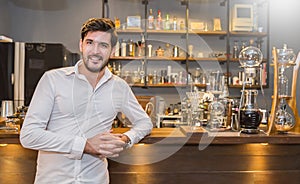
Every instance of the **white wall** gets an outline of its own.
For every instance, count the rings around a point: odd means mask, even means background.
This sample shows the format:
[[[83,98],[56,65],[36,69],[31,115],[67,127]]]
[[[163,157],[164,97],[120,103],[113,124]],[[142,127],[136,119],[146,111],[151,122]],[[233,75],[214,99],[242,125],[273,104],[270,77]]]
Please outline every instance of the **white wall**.
[[[10,34],[10,28],[11,26],[10,21],[11,23],[9,13],[7,6],[8,8],[8,0],[0,0],[0,35],[2,35],[9,36]]]

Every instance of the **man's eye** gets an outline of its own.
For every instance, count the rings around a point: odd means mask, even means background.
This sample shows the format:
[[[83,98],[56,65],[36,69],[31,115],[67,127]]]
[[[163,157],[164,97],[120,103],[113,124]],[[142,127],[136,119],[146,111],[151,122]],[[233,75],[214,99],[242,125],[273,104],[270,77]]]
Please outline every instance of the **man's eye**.
[[[109,46],[108,44],[101,44],[101,47],[106,48],[110,47]]]
[[[86,44],[92,44],[94,42],[90,41],[86,41]]]

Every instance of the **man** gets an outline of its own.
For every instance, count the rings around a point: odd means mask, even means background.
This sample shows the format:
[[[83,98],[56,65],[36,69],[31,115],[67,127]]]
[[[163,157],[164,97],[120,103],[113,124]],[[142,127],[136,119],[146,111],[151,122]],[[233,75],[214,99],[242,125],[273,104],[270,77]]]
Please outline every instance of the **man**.
[[[150,119],[138,103],[127,83],[123,80],[111,73],[106,66],[110,56],[114,51],[114,47],[117,41],[117,36],[113,22],[109,19],[103,18],[102,19],[92,18],[83,25],[81,29],[80,51],[82,55],[82,59],[73,67],[69,67],[52,70],[45,73],[40,80],[37,86],[30,105],[21,131],[20,138],[21,144],[26,148],[39,150],[35,183],[59,184],[66,183],[93,183],[98,184],[109,183],[109,177],[107,167],[107,157],[117,157],[124,147],[129,147],[141,140],[142,138],[151,132],[152,126]],[[132,128],[127,132],[123,134],[114,134],[111,130],[112,123],[118,112],[123,112],[133,124]]]

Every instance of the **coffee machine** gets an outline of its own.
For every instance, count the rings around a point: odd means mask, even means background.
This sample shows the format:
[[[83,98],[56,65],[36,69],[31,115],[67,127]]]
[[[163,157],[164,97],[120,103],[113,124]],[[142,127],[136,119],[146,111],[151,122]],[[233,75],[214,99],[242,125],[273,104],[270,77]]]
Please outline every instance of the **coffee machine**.
[[[148,114],[151,119],[152,122],[154,127],[156,126],[157,118],[157,114],[161,115],[164,114],[164,110],[165,110],[166,103],[163,97],[159,96],[152,96],[149,101],[146,105],[145,110]]]
[[[257,99],[258,91],[252,87],[255,83],[254,83],[257,73],[261,73],[261,65],[263,57],[262,52],[258,48],[251,46],[245,48],[240,52],[239,57],[239,61],[241,66],[244,70],[245,77],[242,84],[242,87],[240,103],[238,114],[238,118],[240,127],[242,133],[247,133],[251,134],[256,133],[260,133],[258,128],[261,122],[262,117],[262,113],[261,113],[257,103]],[[263,92],[261,81],[260,86]],[[247,89],[245,89],[247,85]]]

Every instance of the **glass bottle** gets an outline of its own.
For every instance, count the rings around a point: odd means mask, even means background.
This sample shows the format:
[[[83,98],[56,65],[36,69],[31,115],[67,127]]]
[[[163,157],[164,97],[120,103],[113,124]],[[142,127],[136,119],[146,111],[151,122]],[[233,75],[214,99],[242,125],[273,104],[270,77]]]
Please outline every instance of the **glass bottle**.
[[[115,52],[114,55],[115,57],[119,57],[120,55],[120,44],[119,40],[117,40],[115,48]]]
[[[158,79],[157,72],[158,71],[154,70],[153,75],[153,84],[158,84]]]
[[[137,56],[144,56],[145,54],[145,38],[144,34],[141,34],[141,41],[139,41],[137,45],[138,45],[138,51]]]
[[[164,54],[165,57],[171,57],[172,55],[172,50],[169,43],[166,43],[165,48],[166,48]]]
[[[237,39],[236,41],[235,39],[234,43],[232,57],[233,58],[235,59],[238,58],[239,52],[239,48]]]
[[[180,21],[180,27],[179,25],[180,29],[181,30],[185,30],[185,25],[183,21]]]
[[[175,45],[173,48],[173,57],[179,57],[179,47]]]
[[[162,26],[162,21],[161,12],[159,9],[157,13],[159,14],[157,16],[155,29],[157,30],[161,30]]]
[[[166,14],[166,16],[164,24],[164,30],[170,30],[170,26],[171,28],[170,23],[169,14]]]
[[[135,55],[135,42],[132,40],[130,40],[128,44],[129,48],[128,50],[129,54],[128,53],[129,56],[134,57]]]
[[[153,75],[151,71],[148,75],[148,84],[153,84]]]
[[[127,45],[125,41],[123,40],[121,44],[121,55],[122,57],[126,57],[126,47]]]
[[[117,17],[115,17],[115,27],[116,29],[120,29],[121,25],[121,22],[119,18]]]
[[[174,104],[173,114],[176,115],[180,114],[179,113],[179,105],[178,104]]]
[[[177,19],[174,15],[173,20],[173,27],[172,25],[173,30],[177,30]]]
[[[240,42],[242,42],[242,45],[240,49],[240,52],[247,47],[247,41],[244,40]]]
[[[148,22],[148,29],[154,29],[154,18],[152,9],[149,9]]]

